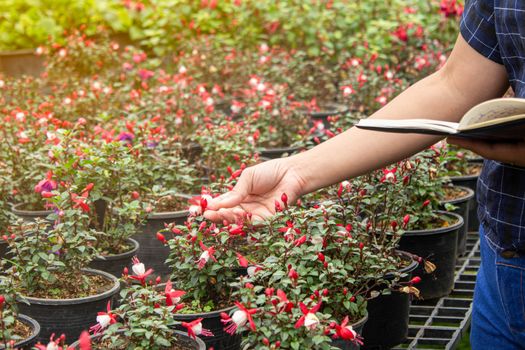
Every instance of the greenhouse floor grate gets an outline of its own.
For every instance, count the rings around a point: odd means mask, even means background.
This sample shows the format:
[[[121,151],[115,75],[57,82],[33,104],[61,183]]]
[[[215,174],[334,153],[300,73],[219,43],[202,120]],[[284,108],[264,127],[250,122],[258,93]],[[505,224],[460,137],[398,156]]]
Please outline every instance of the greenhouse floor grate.
[[[465,256],[458,259],[456,266],[456,273],[454,289],[450,295],[433,301],[414,301],[410,309],[408,338],[406,342],[393,348],[393,350],[410,349],[424,350],[429,349],[439,349],[452,350],[456,348],[462,338],[467,332],[470,326],[472,307],[472,302],[476,277],[480,264],[479,238],[477,232],[469,232],[467,240],[467,252]]]

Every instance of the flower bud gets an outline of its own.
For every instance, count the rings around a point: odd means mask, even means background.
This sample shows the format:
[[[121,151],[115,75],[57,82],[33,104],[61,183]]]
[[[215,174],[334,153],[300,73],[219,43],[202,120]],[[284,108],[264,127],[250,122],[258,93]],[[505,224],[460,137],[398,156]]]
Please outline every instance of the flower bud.
[[[325,257],[323,253],[319,252],[318,254],[318,258],[321,262],[325,262]]]
[[[136,200],[137,199],[140,197],[139,193],[137,191],[133,191],[131,194],[132,198]]]
[[[418,276],[416,276],[412,278],[409,283],[412,284],[417,284],[421,282],[421,278]]]
[[[288,198],[286,194],[287,193],[283,193],[281,196],[281,200],[283,203],[286,208],[288,205]]]

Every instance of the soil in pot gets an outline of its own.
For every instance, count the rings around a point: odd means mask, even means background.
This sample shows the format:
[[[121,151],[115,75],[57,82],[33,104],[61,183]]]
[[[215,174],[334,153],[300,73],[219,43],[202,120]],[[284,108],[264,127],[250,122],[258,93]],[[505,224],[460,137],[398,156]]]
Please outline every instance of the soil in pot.
[[[11,210],[17,217],[21,218],[25,221],[30,222],[34,222],[36,218],[46,219],[54,211],[45,209],[42,207],[33,207],[28,205],[24,203],[20,203],[12,206]]]
[[[39,294],[31,296],[22,295],[18,303],[19,311],[29,316],[37,321],[41,327],[41,332],[37,340],[47,344],[52,333],[64,333],[67,339],[77,339],[83,330],[87,330],[92,325],[96,323],[96,317],[98,312],[105,309],[108,302],[116,296],[120,288],[120,284],[117,278],[105,272],[88,269],[84,269],[84,276],[91,276],[92,280],[90,283],[91,291],[74,292],[79,287],[75,285],[60,285],[60,287],[49,288],[52,294],[45,295]],[[60,295],[58,298],[54,295]]]
[[[390,295],[380,294],[379,296],[368,301],[367,307],[368,315],[368,320],[364,325],[362,334],[364,341],[363,349],[375,350],[388,349],[405,341],[408,334],[409,316],[411,296],[406,293],[396,291],[392,291]],[[408,282],[412,277],[412,272],[417,268],[418,263],[414,261],[410,255],[403,252],[399,252],[401,257],[403,257],[403,264],[398,271],[406,275],[399,282]]]
[[[128,267],[128,270],[131,271],[132,263],[131,261],[132,257],[136,255],[139,249],[139,243],[135,240],[130,238],[126,240],[126,243],[122,253],[116,254],[112,254],[109,252],[103,252],[100,257],[96,257],[90,264],[90,268],[99,270],[107,272],[118,278],[122,277],[122,274],[124,267]]]
[[[171,200],[163,202],[160,208],[172,211],[158,212],[150,213],[147,217],[145,223],[139,228],[139,232],[132,237],[140,244],[137,254],[140,261],[144,263],[146,267],[154,269],[153,276],[157,276],[166,277],[171,273],[171,269],[165,264],[170,252],[169,248],[158,240],[156,234],[161,230],[165,228],[165,224],[175,222],[178,224],[183,224],[189,213],[187,210],[188,204],[188,200],[192,197],[187,195],[180,194],[173,196],[178,200],[176,205]],[[173,209],[185,208],[181,210],[173,210]],[[173,206],[178,205],[179,207]]]
[[[467,170],[467,174],[459,176],[451,176],[451,180],[453,185],[466,187],[471,189],[474,193],[476,192],[477,182],[482,169],[482,163],[478,161],[469,162]],[[479,227],[479,220],[477,214],[477,210],[478,206],[476,196],[473,196],[470,200],[469,206],[468,217],[467,231],[478,231]]]
[[[445,199],[441,203],[443,210],[447,203],[455,206],[456,208],[453,212],[461,216],[464,220],[464,224],[458,232],[457,251],[458,256],[464,255],[466,251],[467,231],[469,220],[469,210],[471,202],[474,197],[474,191],[469,188],[461,186],[447,186],[445,189]]]
[[[40,332],[40,326],[37,321],[25,315],[19,314],[13,330],[12,331],[15,336],[20,340],[15,343],[14,348],[21,350],[28,350],[33,349],[33,346],[37,343],[37,338]],[[0,342],[0,350],[3,350],[5,347]]]
[[[342,350],[359,350],[361,347],[357,344],[353,342],[340,339],[336,339],[332,340],[332,346],[333,346]],[[352,328],[357,332],[357,334],[361,335],[363,331],[363,327],[364,327],[368,319],[368,315],[365,315],[365,316],[356,322],[352,324]]]
[[[439,212],[443,217],[447,218],[447,222],[438,228],[422,230],[416,230],[406,231],[401,238],[399,248],[400,249],[419,256],[434,264],[437,267],[433,273],[425,273],[424,267],[418,267],[413,274],[421,277],[421,282],[416,286],[420,291],[420,295],[422,299],[433,299],[445,296],[449,294],[453,288],[454,280],[455,265],[457,253],[457,238],[458,232],[463,224],[463,218],[455,213],[443,212]]]
[[[174,333],[179,339],[177,343],[172,347],[165,349],[168,350],[205,350],[206,348],[205,344],[199,338],[195,339],[195,340],[189,337],[184,333],[180,331],[174,331]],[[105,350],[109,349],[116,350],[127,350],[127,346],[120,349],[112,347],[111,344],[106,343],[102,342],[97,342],[97,338],[101,336],[93,335],[90,337],[92,341],[92,350]],[[78,340],[69,347],[75,350],[80,350],[80,346]]]

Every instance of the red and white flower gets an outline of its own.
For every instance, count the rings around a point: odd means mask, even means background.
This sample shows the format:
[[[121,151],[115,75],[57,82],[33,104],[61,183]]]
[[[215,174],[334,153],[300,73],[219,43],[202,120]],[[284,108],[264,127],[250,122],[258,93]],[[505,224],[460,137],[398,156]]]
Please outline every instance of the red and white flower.
[[[305,304],[301,302],[299,306],[303,314],[300,318],[296,323],[294,327],[299,328],[303,326],[310,330],[316,329],[320,322],[319,318],[315,314],[320,308],[323,302],[320,302],[310,309],[307,308]]]
[[[232,335],[240,328],[244,327],[248,324],[249,328],[253,331],[255,331],[256,327],[252,317],[258,310],[256,309],[248,309],[243,305],[238,302],[234,302],[237,307],[239,309],[235,311],[231,317],[225,313],[221,313],[221,321],[225,326],[224,331]]]
[[[209,337],[210,336],[214,336],[212,332],[210,330],[203,328],[202,322],[203,318],[199,318],[195,320],[190,322],[182,322],[181,325],[187,329],[188,335],[190,337],[194,339],[198,336],[200,335]]]
[[[197,261],[199,270],[203,268],[209,260],[210,258],[214,261],[217,262],[217,261],[214,256],[215,251],[214,247],[207,248],[202,242],[203,241],[198,241],[200,246],[203,251]]]
[[[129,276],[132,279],[140,281],[143,286],[146,282],[146,278],[153,272],[153,269],[149,268],[151,269],[146,270],[144,264],[140,262],[137,256],[136,256],[132,258],[133,265],[132,266],[132,270],[134,274]]]
[[[360,345],[363,345],[362,339],[353,328],[351,325],[348,325],[349,320],[347,315],[340,325],[335,324],[330,326],[335,329],[336,333],[333,335],[333,339],[337,339],[339,338],[343,340],[350,341]]]
[[[96,318],[97,324],[91,327],[90,328],[90,332],[94,334],[96,334],[100,333],[109,326],[116,323],[117,322],[116,317],[117,319],[117,315],[111,312],[110,302],[109,300],[107,304],[107,308],[106,312],[100,312],[98,313]]]

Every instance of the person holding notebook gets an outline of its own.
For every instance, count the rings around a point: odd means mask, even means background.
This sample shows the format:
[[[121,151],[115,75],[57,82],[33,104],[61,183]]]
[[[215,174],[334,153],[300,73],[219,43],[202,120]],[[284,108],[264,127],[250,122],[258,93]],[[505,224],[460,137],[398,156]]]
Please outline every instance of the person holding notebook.
[[[452,143],[470,149],[486,158],[477,188],[479,207],[482,263],[477,278],[474,300],[471,339],[472,349],[524,349],[525,343],[525,135],[521,135],[524,141],[508,143],[492,143],[448,139]],[[467,0],[460,26],[460,33],[449,58],[443,68],[413,85],[375,113],[370,118],[396,119],[425,117],[456,122],[473,106],[489,99],[501,97],[511,85],[517,98],[525,98],[525,2],[505,0]],[[255,219],[271,216],[274,212],[274,200],[286,193],[291,203],[302,195],[349,178],[358,176],[408,157],[438,141],[439,137],[429,135],[385,133],[358,129],[354,127],[306,152],[289,157],[266,162],[246,169],[233,190],[211,201],[205,214],[208,219],[234,221],[248,211]]]

